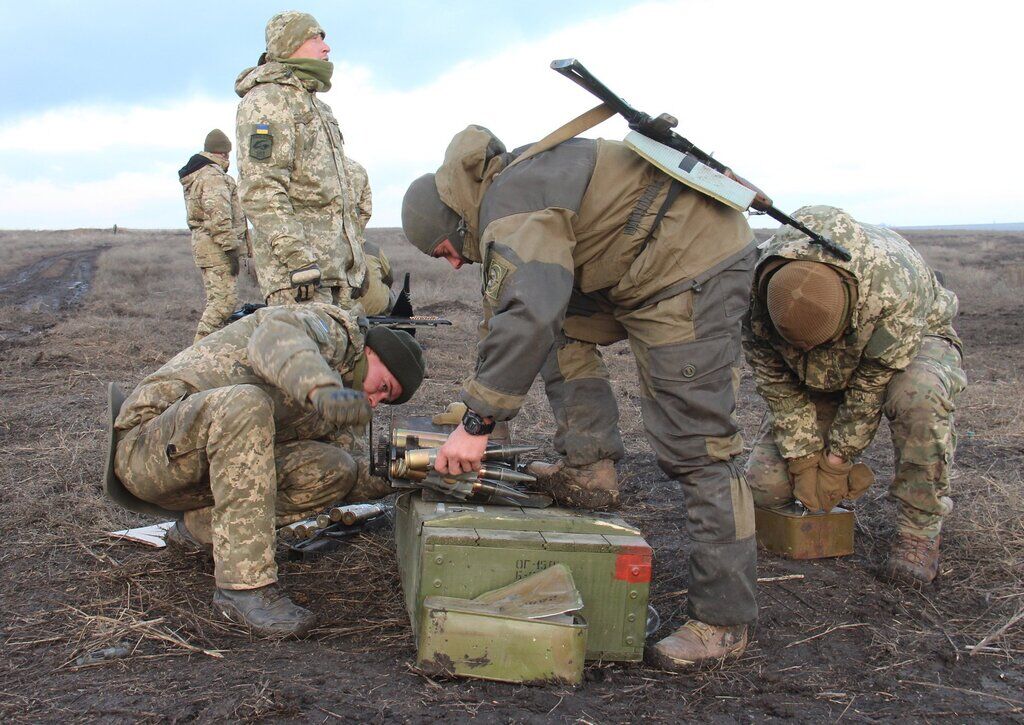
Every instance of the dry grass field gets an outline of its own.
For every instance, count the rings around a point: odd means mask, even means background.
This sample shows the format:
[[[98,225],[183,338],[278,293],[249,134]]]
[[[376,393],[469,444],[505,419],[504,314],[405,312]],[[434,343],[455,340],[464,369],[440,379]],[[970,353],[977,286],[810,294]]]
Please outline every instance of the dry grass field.
[[[885,495],[893,461],[885,427],[866,455],[880,483],[857,503],[856,554],[839,560],[795,562],[764,554],[759,559],[761,618],[749,650],[739,661],[678,676],[640,665],[590,664],[577,690],[431,679],[414,671],[412,638],[401,600],[390,530],[364,535],[336,554],[304,564],[280,559],[283,585],[319,615],[320,625],[306,641],[264,643],[211,616],[212,566],[205,558],[114,542],[104,532],[143,521],[105,501],[99,490],[104,458],[104,383],[115,380],[129,388],[191,341],[202,306],[201,287],[184,231],[0,232],[0,721],[371,721],[590,722],[771,719],[870,721],[1018,722],[1024,713],[1024,369],[1024,234],[917,231],[907,234],[961,298],[959,330],[965,341],[969,387],[957,406],[960,444],[953,484],[956,508],[946,527],[941,576],[925,590],[896,588],[875,578],[893,532],[893,504]],[[641,429],[634,365],[624,345],[607,349],[630,453],[621,465],[626,518],[640,526],[656,551],[652,599],[668,632],[684,617],[687,582],[681,494],[656,466]],[[413,268],[413,293],[419,312],[450,316],[454,327],[423,333],[431,375],[410,408],[431,412],[451,400],[473,357],[479,283],[473,270],[456,274],[441,262],[429,262],[403,244],[396,230],[370,230],[401,271]],[[539,385],[515,425],[518,440],[546,444],[553,424]],[[746,373],[739,412],[749,445],[765,412]],[[125,657],[80,664],[79,656],[117,645],[128,649]]]

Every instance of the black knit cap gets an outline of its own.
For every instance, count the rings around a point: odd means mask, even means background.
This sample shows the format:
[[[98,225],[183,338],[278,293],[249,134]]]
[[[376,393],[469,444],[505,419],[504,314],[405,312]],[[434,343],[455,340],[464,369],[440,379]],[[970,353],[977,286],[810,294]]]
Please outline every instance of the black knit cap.
[[[370,328],[365,338],[365,345],[374,351],[401,386],[402,392],[398,398],[388,402],[395,405],[407,402],[417,390],[422,382],[425,372],[425,364],[421,347],[411,335],[401,330],[395,330],[382,326]]]

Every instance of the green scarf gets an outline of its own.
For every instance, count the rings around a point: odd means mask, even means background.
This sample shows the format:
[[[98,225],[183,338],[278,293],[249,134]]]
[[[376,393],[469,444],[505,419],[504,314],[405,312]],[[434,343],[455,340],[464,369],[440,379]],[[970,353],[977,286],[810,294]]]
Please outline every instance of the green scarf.
[[[324,60],[305,58],[292,58],[279,61],[289,68],[293,73],[303,84],[306,89],[311,92],[325,92],[331,89],[331,79],[333,72],[333,63]]]
[[[365,351],[358,357],[353,366],[352,375],[352,382],[351,389],[361,392],[363,392],[363,384],[367,375],[369,366],[367,357]]]

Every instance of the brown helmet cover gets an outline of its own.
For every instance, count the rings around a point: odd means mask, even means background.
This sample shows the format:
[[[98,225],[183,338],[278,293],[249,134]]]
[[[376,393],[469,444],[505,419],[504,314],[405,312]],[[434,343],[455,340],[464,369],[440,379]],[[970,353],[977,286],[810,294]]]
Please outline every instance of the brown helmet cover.
[[[839,271],[825,263],[799,260],[795,261],[779,260],[779,264],[771,264],[765,267],[758,287],[762,290],[773,326],[784,339],[799,349],[808,350],[839,338],[849,322],[851,309],[850,289]]]

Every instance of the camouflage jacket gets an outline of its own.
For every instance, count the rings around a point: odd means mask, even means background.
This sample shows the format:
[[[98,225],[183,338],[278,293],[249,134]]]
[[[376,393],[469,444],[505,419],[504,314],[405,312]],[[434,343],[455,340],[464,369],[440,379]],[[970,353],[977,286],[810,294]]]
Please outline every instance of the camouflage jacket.
[[[358,299],[367,315],[376,315],[387,314],[392,304],[390,288],[393,281],[390,263],[383,251],[378,245],[367,242],[365,238],[365,229],[372,215],[372,193],[365,167],[349,157],[345,159],[352,192],[352,200],[357,216],[359,236],[359,242],[362,247],[367,271],[364,291]]]
[[[469,230],[462,254],[482,264],[485,317],[475,373],[465,381],[461,400],[480,414],[504,420],[516,415],[563,322],[571,295],[594,295],[616,308],[639,308],[668,288],[696,278],[747,253],[754,237],[743,215],[688,188],[682,190],[648,244],[643,244],[670,187],[670,178],[620,142],[576,138],[510,166],[525,148],[492,156],[494,137],[483,128],[471,126],[453,139],[435,179],[443,201],[461,216]]]
[[[767,262],[776,258],[822,261],[847,272],[856,283],[856,300],[846,332],[839,340],[804,352],[787,343],[772,327],[765,300],[755,287],[749,313],[744,319],[743,340],[745,355],[752,368],[757,389],[772,412],[775,442],[785,458],[799,457],[825,448],[849,461],[867,447],[877,430],[887,385],[895,373],[908,367],[926,335],[945,337],[959,348],[961,343],[952,326],[958,304],[955,294],[944,288],[909,242],[890,229],[859,223],[837,208],[820,206],[803,208],[793,215],[813,229],[827,233],[851,252],[852,261],[845,262],[813,245],[800,233],[786,226],[763,246],[754,280]],[[826,440],[819,438],[815,409],[806,391],[841,393],[843,398]]]
[[[346,170],[342,134],[332,111],[281,63],[271,62],[242,72],[236,82],[235,90],[241,98],[236,119],[241,202],[254,230],[253,244],[259,281],[264,295],[290,288],[290,273],[316,263],[320,266],[323,285],[358,288],[363,284],[365,265],[358,239],[358,219]]]
[[[342,431],[322,420],[308,401],[308,393],[317,386],[341,384],[358,388],[358,370],[364,365],[363,334],[353,316],[333,305],[310,303],[306,305],[264,308],[221,329],[181,352],[141,382],[126,400],[115,423],[117,431],[128,430],[157,416],[182,397],[201,391],[233,385],[250,384],[260,386],[273,400],[277,442],[301,439],[335,439]]]
[[[202,268],[228,264],[227,252],[234,251],[245,245],[246,222],[239,199],[235,182],[227,172],[228,162],[213,154],[203,153],[192,157],[187,165],[179,171],[179,178],[183,188],[188,226],[192,233],[192,251],[197,266]]]

